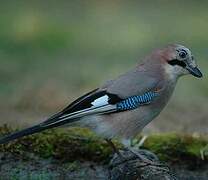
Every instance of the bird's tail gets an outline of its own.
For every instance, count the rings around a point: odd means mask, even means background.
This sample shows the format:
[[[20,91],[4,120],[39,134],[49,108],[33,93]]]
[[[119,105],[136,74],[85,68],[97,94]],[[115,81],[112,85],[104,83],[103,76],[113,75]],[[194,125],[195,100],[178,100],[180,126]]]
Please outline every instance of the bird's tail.
[[[4,144],[8,142],[24,136],[31,135],[45,130],[48,129],[54,128],[66,124],[78,121],[84,116],[96,114],[101,114],[106,113],[113,112],[116,110],[116,106],[108,105],[106,106],[105,106],[94,108],[90,108],[83,110],[78,111],[73,113],[67,114],[63,114],[59,113],[53,116],[47,120],[39,124],[32,127],[21,130],[22,131],[15,132],[0,139],[0,144]]]
[[[4,137],[0,139],[0,145],[3,144],[7,143],[11,141],[25,136],[30,135],[43,131],[47,129],[49,129],[60,126],[68,122],[65,121],[63,122],[58,123],[58,122],[55,124],[48,124],[48,126],[43,126],[40,124],[33,126],[29,128],[24,129],[20,131],[15,132]],[[75,119],[73,122],[76,121]]]
[[[45,129],[42,128],[38,125],[37,125],[17,132],[11,134],[4,137],[0,139],[0,144],[4,144],[8,142],[24,136],[30,135],[35,133],[40,132]]]

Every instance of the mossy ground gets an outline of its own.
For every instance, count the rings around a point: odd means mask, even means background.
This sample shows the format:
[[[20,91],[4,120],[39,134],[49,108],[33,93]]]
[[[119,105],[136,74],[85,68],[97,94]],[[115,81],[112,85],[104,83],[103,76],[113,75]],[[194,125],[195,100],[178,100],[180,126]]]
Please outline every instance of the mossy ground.
[[[96,161],[102,161],[108,158],[112,151],[108,145],[103,139],[99,138],[94,134],[90,131],[86,129],[74,128],[66,129],[48,130],[37,134],[24,137],[4,145],[0,145],[0,152],[7,152],[22,155],[26,152],[32,153],[39,156],[44,158],[48,158],[52,157],[56,159],[62,159],[70,161],[73,161],[77,159],[80,159]],[[0,133],[2,136],[13,131],[9,128],[5,126],[0,128]]]
[[[178,163],[187,161],[190,163],[198,164],[199,163],[204,163],[208,160],[206,155],[204,161],[202,159],[202,153],[201,155],[202,150],[206,145],[208,142],[206,138],[201,136],[188,135],[178,134],[170,133],[172,134],[156,134],[149,136],[145,142],[144,143],[143,148],[150,150],[158,156],[160,160]]]
[[[24,156],[25,153],[32,153],[41,157],[46,158],[51,158],[60,159],[66,161],[84,160],[88,160],[98,162],[107,162],[109,158],[112,153],[112,150],[106,142],[87,129],[73,128],[68,129],[64,129],[48,130],[41,133],[25,137],[19,139],[4,145],[0,145],[0,152],[16,154]],[[208,162],[208,158],[206,155],[204,160],[202,160],[201,155],[201,150],[208,144],[208,140],[204,137],[199,136],[185,135],[171,133],[169,134],[156,134],[148,136],[148,137],[141,148],[149,150],[156,154],[161,160],[174,163],[185,162],[196,164],[202,164]],[[13,130],[5,126],[0,128],[0,132],[1,136],[12,132]],[[123,146],[116,141],[115,142],[119,149]],[[138,141],[142,136],[137,137]]]

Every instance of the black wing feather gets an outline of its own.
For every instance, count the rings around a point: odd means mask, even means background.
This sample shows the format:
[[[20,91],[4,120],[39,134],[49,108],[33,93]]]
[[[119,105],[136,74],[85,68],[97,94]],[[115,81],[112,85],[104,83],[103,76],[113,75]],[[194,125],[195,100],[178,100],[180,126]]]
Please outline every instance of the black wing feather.
[[[73,102],[60,112],[54,115],[47,120],[42,123],[26,129],[13,133],[7,136],[0,139],[0,144],[3,144],[18,138],[29,135],[37,133],[47,129],[57,127],[65,124],[66,123],[70,123],[76,121],[76,119],[71,119],[67,121],[56,121],[60,118],[65,115],[78,111],[82,110],[86,108],[90,108],[92,105],[91,103],[98,98],[99,98],[105,95],[108,95],[109,99],[109,104],[115,104],[123,99],[120,98],[116,95],[108,93],[105,91],[100,91],[97,89],[96,89],[92,91],[79,98]]]
[[[50,122],[50,120],[53,120],[61,116],[75,112],[88,108],[92,107],[94,105],[90,104],[95,100],[103,96],[107,95],[109,98],[108,104],[115,104],[123,100],[117,95],[106,92],[108,91],[102,90],[104,91],[99,91],[99,89],[96,89],[82,96],[73,102],[65,108],[60,112],[51,117],[48,121],[45,122]]]

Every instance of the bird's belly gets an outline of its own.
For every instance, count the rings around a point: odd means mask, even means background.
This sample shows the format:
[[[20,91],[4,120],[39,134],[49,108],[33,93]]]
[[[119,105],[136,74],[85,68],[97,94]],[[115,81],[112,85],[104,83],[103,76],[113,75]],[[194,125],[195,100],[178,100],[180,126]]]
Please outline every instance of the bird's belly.
[[[80,124],[85,127],[87,127],[93,130],[97,134],[105,138],[123,138],[128,139],[133,137],[140,133],[143,128],[154,118],[158,115],[160,111],[157,109],[154,110],[147,106],[144,106],[134,110],[117,113],[114,113],[106,115],[89,116],[82,119]]]

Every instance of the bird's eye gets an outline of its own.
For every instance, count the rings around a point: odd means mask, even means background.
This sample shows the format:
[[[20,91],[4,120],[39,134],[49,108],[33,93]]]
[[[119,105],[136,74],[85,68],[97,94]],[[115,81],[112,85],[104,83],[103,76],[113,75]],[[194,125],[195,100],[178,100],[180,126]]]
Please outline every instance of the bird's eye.
[[[181,51],[179,52],[179,56],[181,59],[185,59],[187,54],[185,51]]]

